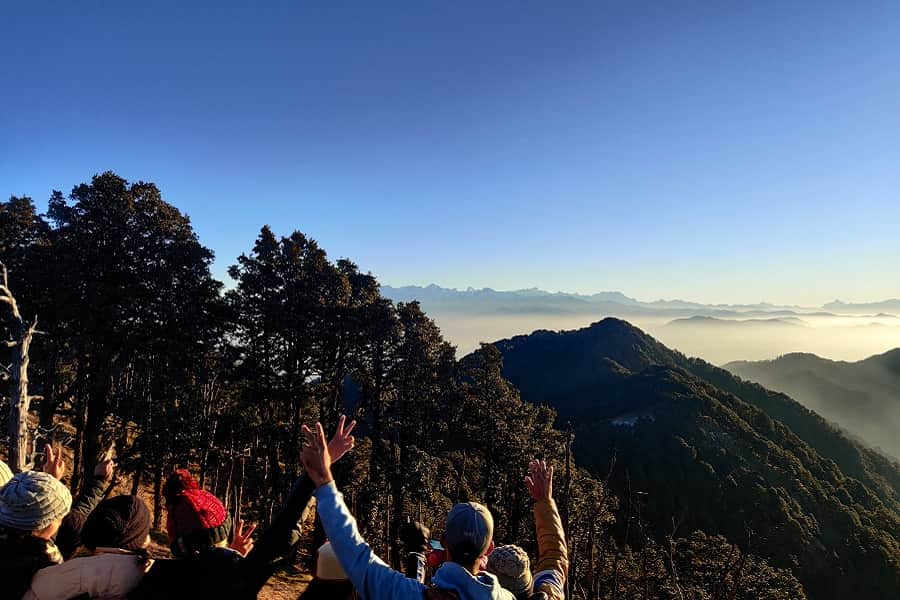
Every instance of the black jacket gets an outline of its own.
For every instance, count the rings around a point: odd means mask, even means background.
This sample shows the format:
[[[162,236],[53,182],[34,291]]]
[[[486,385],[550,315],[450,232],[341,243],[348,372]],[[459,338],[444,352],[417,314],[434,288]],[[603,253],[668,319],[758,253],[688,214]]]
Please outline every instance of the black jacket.
[[[109,482],[103,479],[93,478],[86,483],[78,497],[73,503],[70,513],[64,518],[56,537],[56,545],[65,560],[70,558],[81,544],[81,532],[88,516],[96,507],[103,498],[108,487]]]
[[[62,562],[62,558],[53,542],[32,536],[29,532],[0,529],[0,600],[20,600],[29,587],[32,577],[39,569],[57,564]]]
[[[71,511],[63,520],[57,535],[57,542],[34,537],[28,532],[0,528],[0,600],[19,600],[29,588],[32,577],[39,569],[60,563],[63,559],[71,556],[80,544],[80,534],[87,516],[102,498],[106,487],[105,480],[92,479],[86,485],[74,503]]]
[[[137,587],[129,596],[129,600],[195,600],[200,597],[221,600],[232,600],[256,599],[258,593],[274,572],[278,560],[286,555],[296,541],[295,527],[312,495],[314,485],[307,475],[303,474],[296,482],[283,509],[260,537],[248,555],[244,557],[229,549],[211,547],[193,558],[157,560]]]

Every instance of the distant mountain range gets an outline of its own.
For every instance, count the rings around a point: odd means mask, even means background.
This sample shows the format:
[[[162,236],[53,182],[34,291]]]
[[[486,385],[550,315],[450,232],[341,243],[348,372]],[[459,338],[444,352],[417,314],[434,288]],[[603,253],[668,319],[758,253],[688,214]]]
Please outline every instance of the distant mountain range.
[[[832,361],[812,354],[795,353],[782,356],[775,360],[752,362],[740,361],[726,364],[725,368],[738,376],[758,383],[768,388],[786,393],[847,430],[896,457],[900,457],[900,348],[856,362]]]
[[[806,322],[798,317],[755,318],[751,319],[722,319],[713,317],[701,316],[694,316],[692,317],[682,318],[676,319],[668,323],[665,327],[702,326],[718,328],[727,327],[744,327],[753,326],[758,327],[789,328],[793,328],[806,326]]]
[[[563,332],[541,331],[496,342],[504,357],[504,375],[520,390],[523,400],[556,407],[560,424],[573,423],[577,461],[603,476],[614,463],[609,485],[624,502],[633,503],[641,519],[662,535],[699,529],[741,541],[776,565],[791,569],[814,600],[861,598],[876,600],[900,597],[900,465],[846,436],[824,419],[787,396],[743,380],[704,361],[684,357],[625,321],[609,318],[583,329]]]
[[[839,313],[864,312],[872,313],[881,312],[888,316],[900,315],[900,299],[868,304],[845,304],[837,301],[822,307],[804,307],[793,305],[776,305],[763,302],[752,304],[705,304],[681,300],[669,300],[641,301],[617,291],[601,292],[589,295],[560,292],[549,292],[535,288],[509,291],[499,291],[489,288],[460,290],[445,288],[433,284],[427,286],[381,287],[382,294],[396,301],[420,301],[429,311],[462,312],[480,314],[515,314],[519,313],[542,314],[564,314],[599,313],[615,316],[644,315],[679,317],[704,316],[728,318],[743,317],[783,317],[808,315],[821,316],[833,316]]]
[[[846,303],[836,300],[823,306],[824,309],[838,313],[861,313],[878,312],[896,315],[900,315],[900,299],[890,299],[879,302],[861,303]]]

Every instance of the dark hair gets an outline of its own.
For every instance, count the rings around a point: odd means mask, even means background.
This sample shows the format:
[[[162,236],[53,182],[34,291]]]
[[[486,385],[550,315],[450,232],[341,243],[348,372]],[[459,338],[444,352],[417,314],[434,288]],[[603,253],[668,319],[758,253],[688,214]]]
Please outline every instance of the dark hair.
[[[150,529],[150,513],[143,500],[135,496],[122,495],[106,499],[100,502],[87,518],[82,531],[82,541],[85,547],[93,551],[100,547],[111,547],[129,551],[138,556],[141,562],[148,562],[149,555],[145,547]]]

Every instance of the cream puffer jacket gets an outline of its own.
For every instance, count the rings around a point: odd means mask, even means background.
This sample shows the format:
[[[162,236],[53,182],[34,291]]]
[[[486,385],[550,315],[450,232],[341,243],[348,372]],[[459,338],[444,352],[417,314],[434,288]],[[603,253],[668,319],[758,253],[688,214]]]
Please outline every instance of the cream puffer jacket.
[[[33,578],[30,587],[22,600],[67,600],[85,593],[94,599],[109,600],[121,599],[137,586],[153,561],[144,562],[134,553],[114,548],[97,548],[94,555],[75,558],[57,565],[39,570]]]

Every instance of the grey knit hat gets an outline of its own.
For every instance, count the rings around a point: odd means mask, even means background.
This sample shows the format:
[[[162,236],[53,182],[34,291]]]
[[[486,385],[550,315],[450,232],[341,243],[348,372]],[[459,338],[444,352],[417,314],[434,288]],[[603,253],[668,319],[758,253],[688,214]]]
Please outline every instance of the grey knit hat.
[[[64,517],[71,510],[72,500],[70,492],[64,485],[48,473],[33,471],[27,471],[16,474],[0,491],[0,526],[25,531],[34,531],[46,528],[55,521]]]
[[[521,547],[514,545],[506,545],[495,548],[488,557],[487,570],[496,576],[501,586],[514,594],[519,594],[531,591],[532,581],[529,558],[527,554]]]
[[[13,477],[13,473],[6,463],[0,460],[0,487],[4,486]]]

